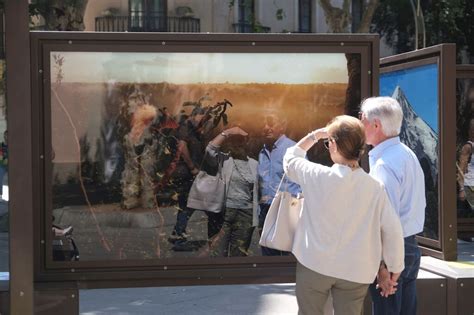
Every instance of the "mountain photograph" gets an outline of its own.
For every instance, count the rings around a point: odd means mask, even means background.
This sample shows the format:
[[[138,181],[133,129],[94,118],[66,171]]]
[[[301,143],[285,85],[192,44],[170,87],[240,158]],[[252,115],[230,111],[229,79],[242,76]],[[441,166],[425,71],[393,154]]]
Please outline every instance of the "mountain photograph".
[[[425,228],[424,235],[430,238],[438,238],[438,174],[439,170],[438,165],[438,134],[417,114],[400,86],[397,85],[392,95],[400,104],[403,110],[404,118],[400,134],[400,140],[412,150],[418,158],[425,176],[425,190],[427,203],[425,221]]]

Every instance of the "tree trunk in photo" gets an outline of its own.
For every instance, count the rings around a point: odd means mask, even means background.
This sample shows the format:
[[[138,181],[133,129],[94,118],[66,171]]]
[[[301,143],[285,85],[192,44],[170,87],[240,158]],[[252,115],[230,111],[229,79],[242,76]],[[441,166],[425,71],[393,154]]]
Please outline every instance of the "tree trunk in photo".
[[[345,114],[357,117],[358,115],[361,99],[360,87],[361,85],[361,58],[360,54],[346,54],[348,74],[348,85],[346,90],[345,109]]]
[[[345,114],[356,116],[359,110],[359,105],[361,101],[360,89],[361,83],[361,56],[357,54],[346,54],[348,75],[348,84],[346,92],[345,109]],[[348,27],[351,23],[351,15],[350,0],[344,0],[342,8],[333,7],[330,0],[320,0],[320,4],[324,11],[327,23],[331,32],[336,33],[348,33]],[[373,15],[379,3],[379,0],[371,0],[364,6],[364,13],[356,33],[368,33],[369,31]]]

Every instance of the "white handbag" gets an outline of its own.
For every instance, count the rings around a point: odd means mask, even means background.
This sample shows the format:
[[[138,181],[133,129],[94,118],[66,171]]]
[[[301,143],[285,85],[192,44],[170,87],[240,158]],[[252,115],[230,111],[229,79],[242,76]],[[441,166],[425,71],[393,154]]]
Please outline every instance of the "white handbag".
[[[218,171],[215,177],[203,171],[199,171],[193,182],[192,186],[189,192],[187,202],[187,207],[193,209],[202,210],[215,213],[220,213],[222,210],[224,205],[226,190],[226,186],[225,181],[222,176],[222,162],[218,161]]]
[[[264,222],[263,228],[259,243],[262,246],[278,250],[291,252],[293,247],[293,242],[298,222],[302,212],[304,198],[300,197],[296,198],[286,191],[280,191],[280,188],[284,179],[285,175],[284,175],[278,187],[277,192],[271,204]]]

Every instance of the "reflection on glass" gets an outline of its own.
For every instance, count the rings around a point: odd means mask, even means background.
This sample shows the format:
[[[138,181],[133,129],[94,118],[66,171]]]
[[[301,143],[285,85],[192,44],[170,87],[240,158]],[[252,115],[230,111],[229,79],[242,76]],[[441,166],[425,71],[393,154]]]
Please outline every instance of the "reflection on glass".
[[[474,219],[474,160],[472,159],[474,139],[474,79],[458,79],[457,82],[457,187],[457,210],[458,218],[460,223],[465,220],[470,221]],[[472,241],[472,231],[460,229],[458,235],[462,240]]]
[[[9,225],[8,202],[9,198],[8,185],[8,137],[8,131],[4,129],[3,136],[3,141],[0,142],[0,258],[0,273],[9,271],[9,249],[8,245],[9,239]],[[6,127],[6,118],[3,116],[0,123]],[[0,274],[0,281],[2,277]]]
[[[438,132],[438,64],[430,64],[397,71],[386,72],[380,75],[380,94],[384,96],[391,96],[398,100],[403,109],[404,119],[400,134],[401,141],[409,147],[417,155],[425,176],[426,207],[425,226],[422,235],[429,238],[438,240],[439,236],[439,219],[438,178],[439,170],[438,145],[439,141]]]
[[[149,259],[183,257],[222,257],[263,255],[258,241],[265,214],[283,174],[282,159],[285,149],[308,132],[325,125],[332,117],[347,112],[356,112],[360,99],[346,98],[346,90],[361,91],[349,78],[360,82],[360,68],[350,67],[356,73],[350,76],[347,69],[348,58],[353,61],[360,60],[360,55],[328,54],[172,53],[137,53],[51,52],[52,175],[52,204],[53,226],[69,233],[53,231],[56,260],[74,260],[77,246],[81,260]],[[326,164],[331,163],[328,154],[321,144],[308,153],[308,159]],[[297,193],[300,189],[293,183],[285,182],[281,188]],[[208,180],[220,180],[222,186],[210,184],[198,186]],[[263,250],[263,254],[277,254]]]
[[[9,262],[9,221],[8,202],[9,198],[8,185],[8,141],[7,118],[5,91],[5,60],[0,58],[0,276],[0,280],[8,280]],[[0,57],[4,58],[3,47],[0,47]],[[1,11],[0,14],[4,14]]]

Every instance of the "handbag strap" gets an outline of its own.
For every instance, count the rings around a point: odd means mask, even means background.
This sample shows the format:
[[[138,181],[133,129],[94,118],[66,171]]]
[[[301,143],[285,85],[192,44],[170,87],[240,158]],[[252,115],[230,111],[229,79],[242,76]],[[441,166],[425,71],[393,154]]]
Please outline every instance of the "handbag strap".
[[[286,173],[284,173],[280,182],[276,191],[276,194],[281,191],[280,190],[282,184],[285,179],[286,175]]]
[[[222,178],[222,174],[223,162],[224,162],[222,158],[222,153],[219,151],[217,155],[218,168],[217,175],[218,175],[221,180]]]
[[[223,162],[222,152],[219,150],[218,149],[217,158],[218,169],[216,174],[221,180],[222,178],[222,174]],[[199,171],[202,171],[202,167],[206,159],[207,154],[208,156],[207,147],[204,152],[204,155],[202,159],[199,167]],[[209,143],[208,144],[209,146]]]

